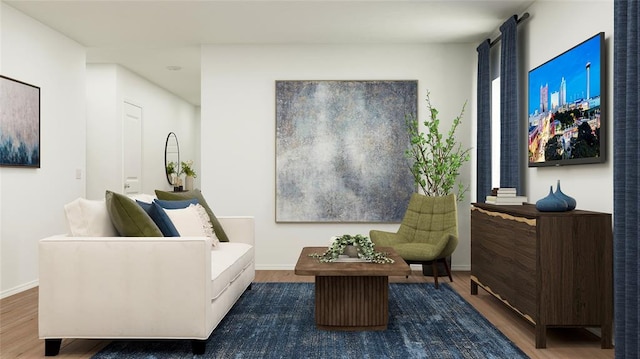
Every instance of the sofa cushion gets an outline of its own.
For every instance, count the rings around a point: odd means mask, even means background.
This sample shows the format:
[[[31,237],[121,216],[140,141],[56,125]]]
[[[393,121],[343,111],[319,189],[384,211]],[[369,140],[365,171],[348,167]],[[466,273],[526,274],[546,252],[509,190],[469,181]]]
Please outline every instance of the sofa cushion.
[[[219,297],[227,288],[230,284],[242,274],[244,270],[253,265],[254,257],[254,247],[249,244],[230,242],[220,243],[217,248],[212,249],[211,254],[212,287],[211,298],[213,300]]]
[[[132,194],[127,194],[127,198],[128,197],[135,201],[140,201],[146,203],[150,203],[154,201],[154,199],[156,199],[155,195],[142,193],[134,193]]]
[[[70,235],[76,237],[111,237],[119,235],[112,223],[106,205],[105,200],[90,200],[82,198],[77,199],[65,205],[64,208]]]
[[[148,201],[135,200],[149,215],[159,228],[165,237],[179,237],[180,234],[164,210],[164,208],[174,209],[179,208],[185,208],[194,203],[198,203],[197,199],[173,201],[159,200],[155,198],[151,198],[151,200],[147,202]]]
[[[144,209],[161,231],[165,237],[179,237],[180,235],[170,219],[162,208],[157,203],[153,202],[149,203],[138,200],[135,201]]]
[[[208,237],[212,239],[213,246],[217,246],[219,242],[214,232],[207,213],[201,205],[197,204],[190,204],[187,208],[167,209],[161,209],[166,214],[173,224],[180,236],[185,237]]]
[[[113,224],[120,236],[129,237],[162,237],[163,235],[161,231],[144,209],[131,199],[124,195],[107,190],[105,196],[107,210]]]
[[[228,242],[229,239],[223,229],[221,224],[215,216],[199,189],[194,189],[194,190],[183,192],[170,192],[158,190],[155,190],[155,193],[158,199],[163,200],[174,200],[197,199],[199,204],[203,206],[208,214],[216,235],[218,239],[222,242]]]
[[[197,203],[197,199],[189,200],[173,201],[159,200],[148,195],[142,199],[138,199],[141,197],[135,196],[136,197],[128,196],[128,197],[136,200],[137,203],[144,209],[161,231],[165,237],[179,237],[180,235],[170,219],[162,208],[171,208],[171,209],[188,207],[191,203]]]
[[[194,204],[199,204],[199,202],[197,198],[192,198],[194,199],[178,200],[169,200],[155,199],[154,202],[160,206],[165,209],[180,209],[189,207],[189,205]]]

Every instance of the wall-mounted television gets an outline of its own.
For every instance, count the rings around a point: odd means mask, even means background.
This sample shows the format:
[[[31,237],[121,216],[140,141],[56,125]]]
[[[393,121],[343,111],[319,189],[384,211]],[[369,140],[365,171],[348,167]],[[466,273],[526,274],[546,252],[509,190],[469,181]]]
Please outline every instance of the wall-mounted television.
[[[604,162],[606,148],[605,141],[606,105],[605,74],[605,34],[601,32],[537,67],[531,70],[528,75],[528,167],[555,166]]]

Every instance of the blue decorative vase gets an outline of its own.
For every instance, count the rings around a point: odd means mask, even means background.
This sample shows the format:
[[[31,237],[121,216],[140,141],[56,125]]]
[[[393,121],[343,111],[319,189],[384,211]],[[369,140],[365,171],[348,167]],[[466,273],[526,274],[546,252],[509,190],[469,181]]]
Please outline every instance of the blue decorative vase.
[[[576,208],[576,200],[573,198],[565,194],[561,191],[560,182],[558,179],[557,183],[557,187],[555,192],[554,195],[566,201],[568,206],[567,210],[572,210]]]
[[[566,201],[556,196],[553,192],[553,188],[551,185],[550,188],[549,195],[541,199],[536,202],[536,209],[543,212],[560,212],[567,211],[568,205]]]

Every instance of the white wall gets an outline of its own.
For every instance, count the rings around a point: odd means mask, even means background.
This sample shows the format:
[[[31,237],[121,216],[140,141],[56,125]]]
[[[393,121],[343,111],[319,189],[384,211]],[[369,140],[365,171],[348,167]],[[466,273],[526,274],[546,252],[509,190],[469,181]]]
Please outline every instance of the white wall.
[[[169,132],[175,132],[179,142],[181,161],[194,160],[194,169],[199,173],[200,164],[197,160],[197,153],[201,149],[198,145],[200,131],[199,122],[199,108],[150,82],[125,68],[119,67],[119,79],[121,83],[121,97],[126,100],[143,108],[143,180],[142,193],[152,193],[156,189],[172,189],[166,179],[164,163],[164,151],[166,139]],[[197,177],[194,185],[199,185]]]
[[[63,205],[78,197],[103,198],[105,189],[121,189],[121,127],[122,102],[126,99],[143,107],[143,192],[152,193],[155,188],[170,189],[164,175],[164,144],[168,132],[175,131],[180,141],[183,160],[192,159],[196,160],[195,169],[199,171],[199,109],[122,67],[114,65],[93,65],[87,70],[85,48],[7,5],[2,3],[0,9],[0,74],[41,87],[41,169],[0,167],[0,174],[0,298],[37,286],[38,274],[38,240],[54,234],[67,233]],[[87,118],[92,119],[91,126],[87,130]],[[76,178],[76,171],[80,170],[81,178]]]
[[[116,77],[118,68],[114,65],[107,64],[105,65],[87,65],[86,71],[87,77],[86,103],[87,107],[87,145],[86,149],[87,165],[86,197],[90,199],[103,199],[106,189],[114,190],[122,187],[122,155],[121,150],[112,150],[122,148],[121,123],[119,116],[122,111],[117,100],[117,84]]]
[[[178,138],[181,154],[181,161],[194,160],[195,171],[199,173],[199,108],[194,106],[123,67],[112,64],[89,64],[87,68],[87,122],[87,198],[102,199],[107,189],[121,193],[123,188],[122,163],[123,158],[122,147],[122,111],[124,100],[143,108],[142,140],[143,154],[142,177],[142,193],[152,193],[156,189],[171,190],[164,171],[164,149],[166,138],[169,132],[175,132]]]
[[[1,14],[1,74],[40,87],[41,91],[41,169],[0,167],[1,202],[0,237],[0,262],[1,272],[0,295],[3,297],[37,285],[38,273],[37,240],[50,235],[66,232],[63,205],[84,194],[85,188],[85,51],[83,47],[5,4],[0,2]],[[82,172],[82,179],[76,179],[76,168]]]
[[[292,269],[302,246],[324,245],[330,236],[345,233],[368,233],[370,228],[395,230],[398,225],[362,224],[275,224],[275,80],[328,79],[334,80],[419,79],[420,119],[424,116],[424,95],[429,88],[445,123],[457,114],[463,101],[468,99],[471,104],[457,135],[466,143],[472,145],[471,121],[475,121],[475,44],[464,45],[426,45],[204,46],[202,57],[202,112],[125,69],[117,66],[89,69],[87,90],[100,89],[107,100],[88,99],[86,109],[89,116],[96,115],[92,105],[107,106],[101,116],[120,119],[118,103],[125,98],[144,107],[144,192],[170,187],[163,178],[163,147],[167,132],[174,131],[179,137],[183,160],[194,159],[203,191],[215,212],[221,215],[252,215],[256,217],[257,267],[263,269]],[[94,151],[85,129],[85,50],[78,44],[6,5],[0,3],[0,73],[41,87],[42,169],[0,168],[0,295],[4,297],[37,284],[37,240],[48,235],[66,232],[62,205],[85,194],[85,177],[89,181],[98,173],[120,171],[111,165],[99,167],[100,159]],[[527,11],[533,16],[520,27],[526,39],[523,44],[525,56],[524,83],[526,87],[526,72],[598,32],[605,31],[607,40],[608,130],[608,159],[606,164],[527,169],[527,194],[532,202],[546,195],[548,187],[561,179],[564,192],[578,199],[578,208],[609,212],[613,209],[612,114],[613,0],[579,1],[581,18],[596,19],[564,27],[566,14],[575,13],[577,2],[537,1]],[[468,201],[459,204],[461,242],[453,258],[454,269],[468,269],[470,265]],[[102,198],[105,189],[115,184],[87,182],[87,197]],[[470,182],[472,164],[463,169],[462,179]],[[116,155],[112,143],[101,153],[108,158]],[[78,168],[82,174],[81,180],[74,177]],[[111,128],[112,134],[117,141],[117,128]],[[526,108],[523,104],[522,119],[526,118]],[[199,122],[203,130],[198,134]]]
[[[427,89],[431,91],[432,104],[440,110],[444,126],[448,126],[463,104],[476,91],[472,84],[475,46],[467,45],[340,45],[202,46],[202,117],[201,122],[202,190],[214,212],[220,215],[251,215],[256,217],[256,268],[261,269],[293,269],[302,247],[327,244],[331,236],[347,233],[368,235],[369,229],[397,230],[398,225],[362,223],[304,224],[289,224],[275,223],[275,80],[419,80],[419,115],[421,119],[426,115],[424,99]],[[461,242],[453,257],[453,268],[469,270],[469,200],[459,204]],[[471,135],[471,119],[468,111],[458,133],[460,139],[468,146]],[[462,180],[469,181],[470,165],[462,172]]]
[[[528,71],[534,68],[589,38],[599,32],[605,32],[607,57],[606,72],[607,98],[606,102],[607,150],[607,163],[558,167],[529,168],[526,173],[526,192],[531,203],[548,195],[549,187],[560,180],[563,192],[577,199],[577,208],[602,212],[613,213],[613,130],[615,122],[613,113],[613,0],[598,0],[577,2],[565,1],[538,1],[527,10],[532,17],[521,27],[526,40],[522,44],[525,56],[525,65],[522,74],[524,89],[528,88],[527,77]],[[522,103],[522,121],[527,118],[527,104],[525,99]],[[567,21],[569,14],[579,14],[575,20]]]

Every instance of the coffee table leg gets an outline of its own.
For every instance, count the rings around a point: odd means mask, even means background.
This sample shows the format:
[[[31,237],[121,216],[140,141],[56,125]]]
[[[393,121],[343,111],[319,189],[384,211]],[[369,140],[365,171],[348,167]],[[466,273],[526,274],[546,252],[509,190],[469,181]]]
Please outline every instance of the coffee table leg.
[[[322,329],[333,330],[385,330],[388,323],[388,277],[384,276],[316,276],[315,283],[315,316],[317,327]]]

